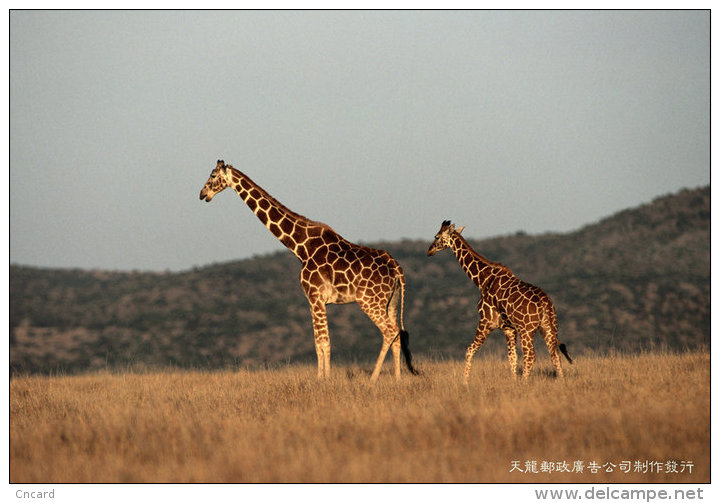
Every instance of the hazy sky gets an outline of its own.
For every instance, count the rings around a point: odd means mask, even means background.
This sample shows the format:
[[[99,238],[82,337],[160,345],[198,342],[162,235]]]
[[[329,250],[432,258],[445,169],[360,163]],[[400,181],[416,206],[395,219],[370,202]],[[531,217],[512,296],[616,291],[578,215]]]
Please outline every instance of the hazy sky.
[[[156,270],[180,270],[284,249],[233,192],[227,191],[208,204],[199,200],[199,192],[218,158],[235,165],[294,211],[324,222],[355,243],[417,237],[430,242],[444,218],[466,226],[469,237],[486,237],[517,232],[568,231],[663,194],[709,183],[710,16],[708,11],[553,11],[233,12],[17,11],[10,12],[10,262],[37,266]]]

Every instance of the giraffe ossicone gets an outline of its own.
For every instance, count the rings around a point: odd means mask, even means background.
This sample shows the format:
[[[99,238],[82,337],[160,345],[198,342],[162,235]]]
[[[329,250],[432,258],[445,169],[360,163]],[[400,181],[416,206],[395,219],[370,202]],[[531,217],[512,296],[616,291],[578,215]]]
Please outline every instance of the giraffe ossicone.
[[[219,159],[200,193],[200,199],[210,202],[216,194],[229,187],[233,188],[258,218],[302,263],[300,278],[301,285],[310,305],[318,364],[318,378],[329,377],[331,348],[327,320],[326,304],[342,304],[356,302],[379,329],[383,338],[380,352],[371,377],[372,382],[377,380],[388,349],[392,349],[395,377],[400,377],[400,352],[402,352],[409,371],[415,374],[408,342],[409,337],[403,325],[403,309],[406,281],[401,267],[387,251],[353,244],[342,237],[326,224],[311,220],[290,210],[270,195],[246,175]],[[398,300],[400,306],[398,326]]]
[[[512,375],[516,377],[517,354],[516,347],[516,340],[519,336],[524,359],[523,377],[527,378],[532,368],[535,358],[533,339],[536,330],[540,329],[547,346],[558,377],[562,377],[563,373],[559,356],[560,351],[572,363],[564,344],[559,344],[557,336],[558,326],[555,308],[550,298],[543,290],[516,277],[509,268],[497,262],[493,262],[478,254],[461,235],[464,226],[456,230],[454,225],[447,219],[442,224],[427,252],[429,257],[441,250],[449,248],[455,255],[460,265],[473,282],[481,291],[481,298],[478,307],[480,318],[474,339],[467,349],[464,380],[467,384],[474,354],[484,342],[491,331],[497,328],[502,329],[505,334],[508,347],[508,358]]]

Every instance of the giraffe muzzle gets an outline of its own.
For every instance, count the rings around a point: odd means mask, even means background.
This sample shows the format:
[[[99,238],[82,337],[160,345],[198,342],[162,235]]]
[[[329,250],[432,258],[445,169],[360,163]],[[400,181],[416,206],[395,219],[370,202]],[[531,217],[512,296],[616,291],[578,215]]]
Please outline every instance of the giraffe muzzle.
[[[438,248],[434,245],[436,244],[432,244],[429,248],[427,252],[427,256],[433,256],[438,250]]]

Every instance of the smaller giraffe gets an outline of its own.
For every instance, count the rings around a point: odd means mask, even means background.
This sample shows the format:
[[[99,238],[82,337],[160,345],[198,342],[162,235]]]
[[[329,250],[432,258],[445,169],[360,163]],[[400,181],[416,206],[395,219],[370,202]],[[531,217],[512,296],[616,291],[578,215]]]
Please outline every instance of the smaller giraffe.
[[[524,361],[523,378],[528,378],[535,359],[533,340],[536,330],[540,329],[547,346],[558,377],[563,376],[559,355],[559,350],[572,363],[564,344],[559,344],[557,337],[557,320],[555,308],[550,298],[543,290],[516,277],[509,268],[499,263],[490,261],[477,253],[461,235],[464,226],[456,230],[454,225],[445,220],[426,254],[430,256],[443,249],[450,248],[465,272],[478,287],[482,295],[477,308],[481,318],[479,322],[474,340],[467,349],[464,380],[467,385],[473,356],[484,342],[491,331],[500,327],[506,336],[511,374],[515,379],[517,362],[516,339],[519,335]]]

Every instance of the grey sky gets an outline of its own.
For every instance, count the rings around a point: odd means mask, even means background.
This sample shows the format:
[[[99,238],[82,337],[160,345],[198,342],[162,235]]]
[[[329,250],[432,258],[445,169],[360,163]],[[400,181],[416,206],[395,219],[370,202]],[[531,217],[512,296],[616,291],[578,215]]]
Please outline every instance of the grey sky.
[[[11,263],[58,267],[178,270],[284,249],[232,191],[221,194],[207,205],[197,195],[219,157],[243,171],[294,211],[327,223],[354,242],[419,238],[429,242],[444,218],[466,226],[469,237],[484,237],[517,232],[568,231],[671,191],[709,184],[709,53],[709,11],[353,12],[13,11],[10,15],[10,198]]]

